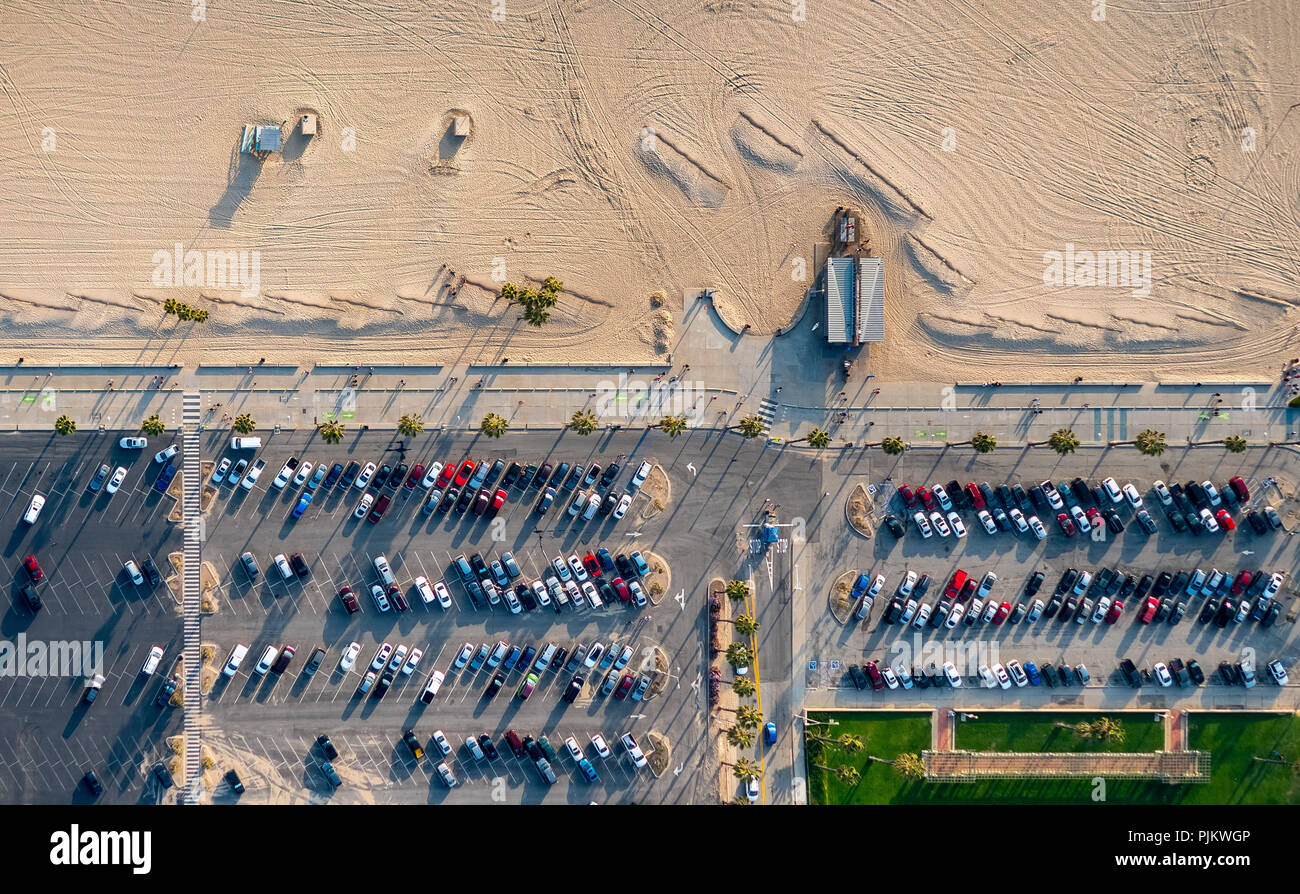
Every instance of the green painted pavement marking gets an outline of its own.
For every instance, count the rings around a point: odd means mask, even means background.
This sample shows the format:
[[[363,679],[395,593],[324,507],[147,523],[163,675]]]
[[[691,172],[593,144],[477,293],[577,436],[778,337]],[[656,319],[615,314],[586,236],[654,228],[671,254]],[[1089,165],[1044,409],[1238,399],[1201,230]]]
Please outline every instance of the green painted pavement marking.
[[[350,419],[354,418],[355,413],[351,412],[344,412],[340,415],[345,419]]]
[[[25,395],[22,400],[22,402],[27,403],[34,402],[37,396],[33,395]]]
[[[946,438],[947,434],[947,430],[936,430],[933,436],[936,438]]]
[[[916,430],[914,436],[920,438],[929,437],[929,432],[924,430]]]

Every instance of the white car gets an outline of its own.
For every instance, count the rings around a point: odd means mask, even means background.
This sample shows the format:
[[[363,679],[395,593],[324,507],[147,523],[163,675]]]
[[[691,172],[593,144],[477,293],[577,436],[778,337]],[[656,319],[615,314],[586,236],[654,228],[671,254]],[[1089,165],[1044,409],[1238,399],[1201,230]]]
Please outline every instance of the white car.
[[[249,469],[240,486],[246,490],[251,491],[265,466],[265,461],[261,459],[257,459]]]
[[[163,463],[175,456],[178,452],[178,447],[175,443],[154,455],[154,461],[157,463]]]
[[[1135,487],[1132,483],[1126,483],[1122,489],[1123,495],[1133,509],[1143,508],[1143,502],[1140,495]]]
[[[222,483],[227,473],[232,465],[232,460],[228,457],[222,459],[218,466],[214,471],[210,479],[212,483]]]
[[[476,760],[484,760],[485,754],[477,741],[471,734],[465,737],[465,747]]]
[[[996,534],[998,530],[997,525],[988,511],[982,509],[977,512],[977,517],[985,529],[988,534]]]
[[[962,677],[958,674],[954,663],[946,661],[943,667],[944,674],[950,685],[955,688],[959,688],[962,684]]]
[[[370,590],[372,598],[380,612],[388,612],[391,608],[391,604],[388,599],[384,589],[380,584],[372,584]]]
[[[1201,485],[1209,501],[1212,506],[1220,506],[1222,499],[1214,484],[1209,480],[1204,480]]]
[[[999,603],[995,600],[990,599],[987,604],[982,614],[980,619],[982,623],[990,623],[995,616],[999,608]]]
[[[591,736],[591,742],[599,757],[606,759],[611,756],[611,752],[606,742],[601,734],[598,733]]]
[[[345,650],[338,664],[338,669],[344,672],[349,671],[353,666],[358,655],[362,648],[359,642],[353,641]]]
[[[926,625],[932,612],[930,604],[926,603],[919,606],[917,610],[916,615],[912,622],[913,627],[917,629],[923,629]]]
[[[1006,668],[1017,688],[1021,688],[1027,685],[1029,681],[1027,675],[1018,660],[1012,660],[1007,662]]]
[[[299,464],[297,472],[293,479],[294,486],[301,486],[307,481],[314,467],[313,462],[305,461]]]
[[[1091,584],[1093,579],[1091,572],[1085,571],[1080,574],[1072,591],[1074,595],[1082,595],[1088,588]]]
[[[930,523],[926,518],[923,512],[918,511],[913,514],[913,520],[923,537],[927,539],[931,537],[933,533]]]
[[[1155,480],[1152,485],[1152,490],[1164,506],[1168,507],[1173,505],[1173,500],[1172,495],[1165,483],[1161,480]]]
[[[393,653],[394,646],[385,640],[377,650],[368,669],[378,672],[385,665]]]
[[[522,611],[522,604],[512,589],[508,587],[504,590],[503,595],[509,609],[512,614],[520,614]],[[491,592],[489,592],[489,600],[491,596]]]
[[[147,438],[141,437],[122,437],[119,442],[120,449],[145,449],[148,445]]]
[[[594,610],[601,607],[603,603],[594,584],[590,581],[584,581],[581,585],[581,591]]]
[[[874,598],[883,590],[886,582],[886,578],[884,574],[878,574],[867,591],[867,596]]]
[[[1284,576],[1280,573],[1273,573],[1268,582],[1262,591],[1261,598],[1270,599],[1278,592],[1284,580]]]
[[[1008,510],[1008,514],[1019,533],[1026,533],[1029,529],[1027,521],[1020,509],[1014,507]]]
[[[572,575],[568,566],[562,556],[555,556],[551,563],[552,568],[554,569],[560,580],[566,582],[570,580]]]
[[[1009,676],[1002,664],[999,663],[994,665],[992,669],[999,685],[1003,689],[1010,689],[1012,684]]]
[[[982,685],[986,688],[993,688],[997,686],[997,680],[992,671],[988,665],[981,665],[978,670],[979,675],[981,679]]]
[[[987,597],[998,580],[998,576],[994,571],[989,571],[983,577],[974,597],[981,599]]]
[[[1166,665],[1162,662],[1158,662],[1153,665],[1153,671],[1160,685],[1164,687],[1168,687],[1172,685],[1172,678]]]
[[[1078,505],[1072,505],[1069,510],[1070,514],[1073,518],[1078,528],[1081,533],[1086,533],[1091,530],[1092,526],[1083,510]]]
[[[629,482],[628,486],[629,490],[636,490],[644,483],[653,466],[649,461],[643,461],[638,468]]]
[[[440,606],[444,609],[448,609],[452,607],[452,600],[448,589],[443,581],[438,581],[433,586],[435,596]]]
[[[581,582],[588,580],[588,574],[581,561],[575,553],[568,557],[568,564],[576,579]]]
[[[453,668],[458,669],[463,668],[470,659],[474,652],[474,644],[466,642],[462,647],[453,662]]]
[[[422,601],[426,604],[430,604],[435,601],[435,595],[427,579],[422,576],[417,576],[414,580],[414,586]]]
[[[432,740],[444,756],[451,755],[452,747],[442,730],[435,730],[432,735]]]
[[[432,487],[436,482],[444,466],[442,462],[432,462],[428,468],[424,477],[421,482],[421,486],[426,489]]]
[[[419,648],[413,648],[401,669],[400,673],[407,676],[411,675],[418,665],[423,655],[423,650]]]
[[[892,668],[886,664],[880,667],[881,674],[885,682],[890,690],[894,690],[899,688],[899,681]]]
[[[605,651],[605,645],[598,641],[593,643],[583,664],[584,668],[588,669],[592,668],[603,655]]]
[[[899,663],[895,665],[894,670],[901,684],[903,689],[912,689],[914,684],[909,671],[904,663],[900,661]]]
[[[931,493],[945,512],[954,508],[950,498],[945,489],[942,485],[936,484],[931,487]]]
[[[1059,492],[1054,484],[1049,480],[1041,483],[1042,488],[1049,503],[1052,508],[1059,511],[1064,509],[1064,503]],[[1112,497],[1117,500],[1121,497]]]
[[[930,521],[933,526],[940,536],[951,536],[951,531],[943,515],[937,511],[930,513]]]
[[[45,504],[45,496],[36,493],[33,497],[22,519],[26,524],[31,525],[36,522],[42,509]]]
[[[551,601],[544,584],[539,581],[535,580],[530,585],[536,599],[541,607],[551,607]]]
[[[1030,529],[1034,534],[1037,540],[1041,541],[1045,539],[1047,535],[1044,527],[1037,516],[1029,516],[1027,520]]]
[[[271,667],[279,653],[278,648],[272,645],[266,648],[259,662],[253,669],[252,673],[255,675],[261,675],[266,673]]]
[[[1113,477],[1108,477],[1102,480],[1102,486],[1114,504],[1119,503],[1124,499],[1122,491],[1116,481]]]
[[[577,584],[572,580],[566,580],[563,585],[566,592],[575,609],[582,609],[585,605],[582,593]]]
[[[105,486],[105,491],[110,494],[116,493],[124,481],[128,470],[124,467],[118,467],[114,472],[112,476]]]
[[[964,614],[965,610],[963,603],[957,603],[951,609],[945,622],[945,627],[949,629],[955,628],[962,618]]]
[[[273,562],[285,580],[289,580],[294,577],[294,573],[285,554],[281,553],[273,557]]]
[[[908,599],[904,607],[903,611],[898,619],[898,623],[904,626],[911,621],[918,607],[918,601],[915,599]]]
[[[295,466],[291,466],[287,461],[272,482],[272,486],[278,489],[283,489],[287,484],[293,474]]]
[[[623,493],[612,513],[614,519],[622,519],[625,515],[632,502],[633,496],[631,493]]]
[[[572,759],[576,762],[583,759],[583,755],[582,750],[575,737],[569,736],[564,741],[565,748]]]
[[[387,667],[388,671],[396,673],[409,652],[409,647],[405,644],[399,644],[392,655]]]
[[[141,669],[141,674],[147,676],[151,675],[154,673],[162,659],[164,654],[163,647],[154,645],[151,649]]]
[[[144,584],[144,576],[134,560],[128,560],[124,565],[124,569],[135,585],[139,586]]]
[[[959,539],[963,538],[967,536],[967,531],[959,515],[954,511],[947,514],[947,519],[954,535]]]
[[[897,590],[897,594],[902,597],[910,596],[919,578],[917,572],[913,571],[908,571],[905,578],[899,585]]]
[[[1219,532],[1219,527],[1218,523],[1207,507],[1200,510],[1200,517],[1206,530],[1212,533]]]
[[[589,520],[593,518],[600,505],[601,500],[599,494],[594,491],[590,491],[587,497],[587,505],[585,510],[582,515],[583,520]]]
[[[586,493],[582,491],[578,491],[575,495],[568,509],[568,514],[574,517],[578,516],[585,508],[587,498]]]
[[[378,555],[372,560],[374,568],[384,584],[390,586],[395,583],[395,578],[386,556],[382,555]]]
[[[356,509],[353,514],[355,518],[360,519],[365,518],[375,500],[373,493],[365,493],[358,504]]]
[[[354,482],[354,486],[364,490],[375,473],[377,468],[373,462],[367,462]]]
[[[643,607],[648,603],[643,589],[638,581],[629,579],[626,583],[631,594],[633,602],[639,607]]]
[[[1280,659],[1273,659],[1266,665],[1278,686],[1284,686],[1288,684],[1289,680],[1285,667]]]
[[[631,733],[624,733],[620,740],[629,756],[637,768],[645,767],[648,762],[644,754]]]
[[[1110,597],[1102,596],[1098,601],[1096,608],[1091,619],[1093,623],[1100,623],[1104,618],[1111,605]]]

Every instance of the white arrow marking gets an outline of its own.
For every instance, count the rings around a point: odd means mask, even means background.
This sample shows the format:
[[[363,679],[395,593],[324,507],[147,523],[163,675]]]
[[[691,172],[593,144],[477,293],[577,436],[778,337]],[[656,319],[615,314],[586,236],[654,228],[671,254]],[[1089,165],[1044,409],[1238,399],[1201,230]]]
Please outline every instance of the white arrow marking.
[[[638,530],[639,531],[627,533],[624,535],[627,537],[633,537],[633,538],[641,536],[642,532]]]
[[[693,478],[696,474],[696,469],[693,463],[688,462],[687,467],[688,471],[692,472]]]
[[[1253,555],[1255,554],[1253,550],[1244,550],[1240,552],[1243,555]]]
[[[677,767],[674,771],[674,776],[680,776],[684,769],[684,764]]]
[[[697,672],[697,676],[691,687],[694,690],[698,691],[702,681],[702,674]]]
[[[685,607],[685,594],[683,588],[674,598],[678,601],[680,605],[683,611]]]
[[[634,714],[630,715],[630,719],[643,719],[648,715],[642,714]]]

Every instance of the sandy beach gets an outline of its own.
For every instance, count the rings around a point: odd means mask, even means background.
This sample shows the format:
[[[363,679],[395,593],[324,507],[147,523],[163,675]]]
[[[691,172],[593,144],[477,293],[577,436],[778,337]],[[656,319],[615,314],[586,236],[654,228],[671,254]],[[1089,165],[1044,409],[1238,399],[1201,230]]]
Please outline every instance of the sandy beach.
[[[1300,61],[1289,4],[1163,0],[1108,7],[1105,21],[1092,20],[1088,3],[939,0],[812,4],[799,22],[785,3],[510,0],[502,22],[482,3],[222,1],[194,22],[189,3],[0,3],[0,337],[0,361],[137,363],[376,362],[634,363],[662,360],[673,347],[671,313],[691,290],[711,286],[725,319],[761,335],[791,324],[812,284],[831,215],[841,204],[861,208],[886,271],[886,342],[871,347],[871,372],[900,380],[1211,377],[1220,372],[1270,372],[1296,351],[1300,229]],[[496,295],[503,280],[532,284],[551,274],[565,283],[558,308],[540,331]],[[238,150],[243,126],[285,124],[285,146],[261,160]],[[162,314],[166,297],[210,310],[208,323],[185,323]],[[214,276],[210,259],[245,258],[245,278]],[[301,116],[317,115],[317,134],[301,134]],[[470,121],[468,136],[454,135],[458,115]],[[198,282],[183,274],[198,257]]]

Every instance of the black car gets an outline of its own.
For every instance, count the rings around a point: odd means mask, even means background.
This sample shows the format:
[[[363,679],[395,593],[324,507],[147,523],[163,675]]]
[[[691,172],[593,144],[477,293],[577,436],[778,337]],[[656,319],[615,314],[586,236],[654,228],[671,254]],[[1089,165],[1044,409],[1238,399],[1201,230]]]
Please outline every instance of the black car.
[[[357,477],[362,467],[360,463],[356,461],[350,461],[340,479],[342,486],[347,487],[352,485]]]
[[[335,760],[339,755],[337,750],[330,740],[329,735],[322,734],[317,737],[316,742],[327,760]]]
[[[1165,513],[1171,525],[1177,533],[1183,533],[1187,532],[1187,525],[1181,512],[1173,510],[1169,510]]]
[[[1219,664],[1218,669],[1225,684],[1230,685],[1234,685],[1239,682],[1240,676],[1237,668],[1225,661]]]
[[[1254,598],[1260,595],[1267,585],[1270,577],[1265,575],[1262,570],[1256,569],[1252,574],[1252,581],[1244,594],[1249,598]]]
[[[911,676],[916,687],[920,689],[928,688],[932,682],[930,679],[919,666],[914,666],[911,672]]]
[[[1096,575],[1091,589],[1093,593],[1102,594],[1106,594],[1109,587],[1115,582],[1116,576],[1115,571],[1110,568],[1102,568]]]
[[[573,703],[582,689],[585,679],[582,675],[576,675],[570,682],[562,698],[565,703]]]
[[[1025,514],[1032,514],[1033,510],[1033,506],[1023,487],[1019,484],[1014,484],[1011,489],[1014,497],[1018,505]]]
[[[245,792],[245,787],[242,781],[236,771],[232,769],[227,772],[224,778],[233,793],[240,795]]]
[[[1041,485],[1035,485],[1029,491],[1031,499],[1035,507],[1040,511],[1045,512],[1051,509],[1050,503],[1047,499],[1045,491]]]
[[[384,487],[392,474],[392,469],[388,464],[384,464],[379,467],[372,481],[372,486],[378,489]]]
[[[1187,671],[1181,659],[1175,658],[1169,662],[1169,670],[1175,681],[1180,687],[1186,686],[1190,681],[1190,675]]]
[[[617,505],[619,498],[613,492],[606,495],[599,508],[599,514],[603,516],[610,514]]]
[[[1180,569],[1174,576],[1169,588],[1169,592],[1179,595],[1183,594],[1186,586],[1190,580],[1190,574],[1184,570]]]
[[[625,555],[620,553],[616,555],[614,560],[619,574],[625,581],[634,579],[639,577],[634,566],[629,558]]]
[[[1018,603],[1008,619],[1009,623],[1016,624],[1020,623],[1028,612],[1024,602]]]
[[[1132,596],[1138,585],[1138,579],[1132,574],[1125,575],[1123,583],[1118,591],[1118,597],[1123,600],[1127,599]]]
[[[1199,623],[1208,623],[1215,618],[1218,611],[1219,605],[1218,600],[1214,599],[1209,599],[1204,605],[1198,617]]]
[[[1077,477],[1072,480],[1071,487],[1075,498],[1080,505],[1085,507],[1094,502],[1094,496],[1087,483],[1082,477]]]
[[[537,609],[537,602],[531,589],[521,584],[515,587],[515,593],[521,603],[526,610],[531,611]]]
[[[1069,621],[1074,615],[1078,606],[1078,601],[1075,596],[1071,595],[1066,598],[1057,619],[1063,623]]]
[[[516,482],[522,470],[521,465],[517,462],[511,462],[504,475],[501,482],[501,487],[507,488]]]
[[[1186,603],[1181,601],[1175,601],[1169,614],[1168,621],[1171,625],[1179,623],[1184,616],[1186,611]],[[1175,597],[1166,597],[1172,601]]]
[[[1038,592],[1045,578],[1043,571],[1037,571],[1030,577],[1025,586],[1023,594],[1027,597],[1032,597]]]
[[[1186,663],[1186,668],[1191,680],[1193,684],[1198,686],[1203,684],[1205,680],[1205,675],[1198,662],[1194,659],[1189,659]]]
[[[543,462],[531,481],[531,486],[535,488],[540,488],[548,481],[552,473],[552,464],[548,462]]]
[[[82,777],[82,781],[91,793],[93,797],[99,797],[103,792],[103,786],[94,770],[89,768]]]
[[[854,664],[849,667],[849,675],[853,684],[859,691],[868,688],[869,684],[865,674],[859,665]]]
[[[1224,599],[1214,620],[1215,625],[1220,628],[1226,627],[1227,623],[1235,616],[1237,609],[1237,604],[1231,599]]]
[[[301,553],[294,553],[290,559],[290,564],[295,573],[301,578],[305,578],[309,576],[309,568]]]
[[[1210,503],[1207,495],[1201,484],[1190,480],[1186,485],[1186,491],[1191,502],[1197,509],[1209,507]]]
[[[484,693],[484,699],[492,699],[500,690],[504,684],[506,677],[504,672],[497,672],[494,676]]]
[[[550,668],[557,669],[564,666],[565,660],[569,655],[569,651],[568,647],[560,647],[552,658]],[[526,662],[520,661],[520,667],[525,666]]]
[[[541,748],[530,735],[523,738],[523,745],[529,757],[536,761],[544,759],[545,755]]]
[[[538,465],[529,463],[524,469],[518,480],[515,483],[517,488],[525,489],[532,480],[538,470]]]
[[[602,489],[611,485],[618,475],[621,468],[620,464],[616,462],[606,467],[599,481],[598,487]]]
[[[380,699],[388,690],[394,682],[395,676],[394,672],[386,671],[375,685],[373,696]]]
[[[1155,623],[1164,621],[1169,617],[1172,606],[1171,600],[1167,598],[1159,600],[1154,618]]]
[[[1268,611],[1260,621],[1261,626],[1266,627],[1271,627],[1276,621],[1280,613],[1281,609],[1280,603],[1274,600],[1271,605]]]
[[[1062,663],[1056,668],[1060,681],[1063,686],[1068,687],[1073,684],[1073,672],[1066,663]],[[1044,672],[1050,672],[1051,664],[1044,665]]]
[[[461,489],[454,486],[447,488],[440,502],[437,507],[437,511],[441,513],[446,513],[457,501],[461,493]]]
[[[1173,579],[1173,575],[1167,571],[1163,571],[1156,579],[1151,590],[1150,595],[1154,597],[1159,598],[1163,596],[1170,591]]]
[[[1126,657],[1122,660],[1120,668],[1127,683],[1134,688],[1140,688],[1141,684],[1141,676],[1132,660]]]
[[[1063,602],[1061,595],[1054,595],[1049,601],[1043,613],[1043,618],[1050,618],[1056,615],[1062,606]]]
[[[1102,511],[1103,517],[1108,528],[1113,533],[1123,533],[1125,526],[1117,511],[1113,507],[1109,507]]]
[[[498,758],[498,752],[490,737],[486,734],[482,734],[478,739],[478,742],[487,759],[494,760]]]
[[[470,488],[465,488],[457,499],[455,505],[455,510],[457,514],[464,514],[472,502],[476,492]]]
[[[162,580],[159,570],[151,557],[146,557],[142,563],[142,568],[150,586],[158,586]]]
[[[954,479],[950,481],[944,486],[949,498],[953,505],[954,509],[961,509],[966,508],[968,501],[966,494],[958,481]]]
[[[1075,584],[1079,576],[1078,570],[1074,568],[1069,568],[1062,576],[1056,587],[1055,592],[1058,594],[1063,594],[1070,590]]]
[[[1057,676],[1053,671],[1051,663],[1043,663],[1041,676],[1044,683],[1050,688],[1055,688],[1058,684]]]
[[[948,613],[952,607],[952,601],[948,599],[943,599],[936,607],[929,619],[928,624],[930,627],[939,628],[944,622]]]
[[[497,478],[505,468],[505,461],[502,459],[496,459],[485,478],[483,484],[484,488],[493,488]]]
[[[332,466],[323,481],[321,486],[325,489],[331,488],[337,483],[344,472],[344,466],[340,463],[336,462]]]
[[[1109,597],[1114,597],[1120,590],[1125,582],[1125,575],[1117,569],[1115,569],[1111,578],[1107,583],[1102,594]]]
[[[304,666],[303,673],[306,676],[314,675],[322,664],[326,654],[325,649],[320,647],[316,647]]]
[[[1148,595],[1150,590],[1154,583],[1154,579],[1149,573],[1142,577],[1133,594],[1133,598],[1139,601],[1143,599]]]
[[[32,585],[28,584],[23,586],[20,592],[29,609],[34,613],[41,609],[42,603],[35,589]]]
[[[882,619],[887,624],[891,624],[896,622],[903,610],[903,606],[896,597],[890,603]]]
[[[1004,509],[1010,509],[1015,508],[1015,502],[1013,493],[1010,487],[1005,484],[1001,484],[997,489],[997,494]]]
[[[402,462],[394,469],[388,480],[388,486],[395,489],[405,480],[409,472],[408,464]]]
[[[933,581],[928,574],[923,573],[920,577],[915,585],[911,594],[911,598],[915,599],[920,603],[923,599]]]
[[[1201,536],[1204,532],[1202,523],[1198,515],[1192,512],[1187,512],[1184,516],[1187,532],[1197,537]]]
[[[904,535],[904,527],[899,519],[895,516],[891,514],[885,517],[884,522],[886,529],[897,539],[901,539]]]

